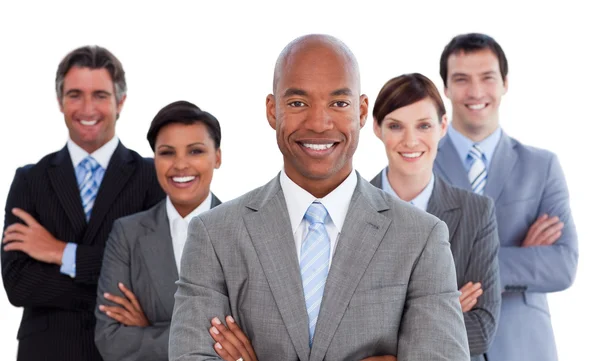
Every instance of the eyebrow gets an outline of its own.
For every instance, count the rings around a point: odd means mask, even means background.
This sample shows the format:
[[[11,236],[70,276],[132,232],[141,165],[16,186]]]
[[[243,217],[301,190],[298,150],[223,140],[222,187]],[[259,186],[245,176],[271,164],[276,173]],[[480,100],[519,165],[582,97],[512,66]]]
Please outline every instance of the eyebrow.
[[[204,145],[207,145],[202,142],[197,142],[189,144],[185,147],[190,147],[198,145],[206,146]],[[163,144],[158,147],[159,148],[175,148],[174,146],[166,144]]]
[[[346,87],[347,88],[344,88],[338,89],[330,93],[331,96],[339,96],[341,95],[350,96],[353,94],[351,89]]]
[[[65,96],[66,95],[74,93],[82,93],[83,91],[79,89],[75,88],[71,89],[69,89],[65,92]],[[112,95],[112,93],[104,90],[96,90],[92,92],[94,93],[92,94],[97,94]]]
[[[307,92],[301,89],[297,88],[288,88],[283,95],[283,97],[298,96],[307,96]]]
[[[283,97],[288,97],[296,95],[297,96],[307,96],[308,94],[306,91],[298,88],[289,88],[284,92]],[[347,96],[351,96],[353,93],[351,89],[346,87],[347,88],[343,88],[337,89],[335,90],[330,93],[330,96],[339,96],[343,95]]]
[[[430,117],[425,117],[417,120],[417,122],[431,121],[433,119]],[[383,119],[386,119],[397,122],[401,123],[403,122],[402,120],[390,117],[387,117]]]

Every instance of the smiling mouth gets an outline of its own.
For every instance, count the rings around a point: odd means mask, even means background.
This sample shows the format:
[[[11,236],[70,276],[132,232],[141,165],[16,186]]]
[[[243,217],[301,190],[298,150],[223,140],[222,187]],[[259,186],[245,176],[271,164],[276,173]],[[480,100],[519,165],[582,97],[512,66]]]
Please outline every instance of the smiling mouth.
[[[329,149],[333,147],[335,143],[325,143],[321,144],[307,143],[300,143],[302,147],[304,147],[313,150],[320,151],[324,151]]]
[[[486,103],[481,103],[479,104],[468,104],[466,105],[468,109],[473,110],[481,110],[487,107],[488,104]]]
[[[197,176],[182,176],[178,177],[171,177],[174,183],[179,184],[186,184],[191,182],[197,178]]]
[[[92,126],[96,125],[99,121],[100,120],[88,120],[80,119],[79,121],[82,125],[87,126]]]
[[[414,152],[406,153],[400,152],[402,153],[399,153],[403,158],[412,159],[410,160],[419,158],[425,153],[423,152]]]

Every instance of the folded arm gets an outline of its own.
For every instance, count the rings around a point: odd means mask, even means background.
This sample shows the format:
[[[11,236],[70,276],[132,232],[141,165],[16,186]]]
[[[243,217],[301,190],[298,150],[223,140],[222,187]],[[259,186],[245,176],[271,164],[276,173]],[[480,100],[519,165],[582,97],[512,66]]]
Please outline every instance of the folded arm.
[[[554,154],[551,159],[541,201],[538,212],[538,217],[546,214],[552,217],[556,216],[564,225],[559,238],[552,244],[527,247],[500,247],[499,260],[502,285],[502,289],[506,291],[512,290],[534,292],[554,292],[566,289],[573,283],[576,273],[578,258],[578,244],[576,231],[569,204],[569,196],[565,178],[557,158]]]
[[[224,320],[226,315],[232,315],[223,271],[205,227],[200,218],[194,218],[190,224],[187,241],[185,245],[181,265],[180,279],[177,283],[178,287],[175,297],[175,303],[169,342],[169,359],[175,361],[221,360],[213,348],[214,342],[209,333],[209,328],[214,317]]]
[[[422,252],[414,267],[408,286],[407,295],[399,335],[397,360],[440,360],[451,361],[469,360],[468,343],[456,283],[455,267],[448,240],[448,231],[446,225],[440,221],[433,228]]]

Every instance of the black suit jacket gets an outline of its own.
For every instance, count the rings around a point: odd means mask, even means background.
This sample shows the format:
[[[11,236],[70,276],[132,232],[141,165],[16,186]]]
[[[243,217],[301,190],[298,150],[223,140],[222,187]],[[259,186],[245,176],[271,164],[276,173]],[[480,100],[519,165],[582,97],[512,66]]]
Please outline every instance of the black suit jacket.
[[[46,156],[34,165],[29,165],[18,169],[7,198],[4,228],[20,220],[11,213],[11,208],[18,207],[29,213],[57,239],[78,244],[76,255],[76,278],[60,273],[60,266],[38,261],[19,251],[1,252],[3,282],[10,302],[15,306],[25,308],[17,336],[19,340],[18,360],[59,360],[63,361],[102,360],[94,344],[94,313],[97,283],[101,268],[105,243],[114,221],[118,218],[148,209],[165,197],[157,181],[153,163],[119,143],[108,165],[94,205],[89,223],[86,222],[71,158],[66,146],[60,151]]]

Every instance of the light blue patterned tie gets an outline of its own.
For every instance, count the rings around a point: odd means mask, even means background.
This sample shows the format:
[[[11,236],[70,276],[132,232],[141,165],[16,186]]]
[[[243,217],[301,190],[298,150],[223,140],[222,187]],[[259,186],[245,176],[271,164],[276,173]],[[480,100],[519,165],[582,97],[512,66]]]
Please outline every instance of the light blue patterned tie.
[[[328,213],[324,206],[320,203],[315,202],[310,205],[304,217],[310,223],[307,235],[303,241],[301,248],[300,267],[304,293],[308,316],[309,324],[309,346],[312,347],[312,343],[329,268],[330,248],[330,241],[324,223]]]
[[[468,177],[472,188],[475,193],[479,194],[483,194],[487,179],[487,173],[485,164],[483,161],[483,153],[477,145],[473,143],[473,146],[469,152],[469,155],[473,161],[470,169],[468,173]]]
[[[90,156],[88,156],[82,160],[77,167],[76,173],[82,204],[87,221],[89,222],[95,199],[97,195],[104,174],[104,170],[94,158]]]

